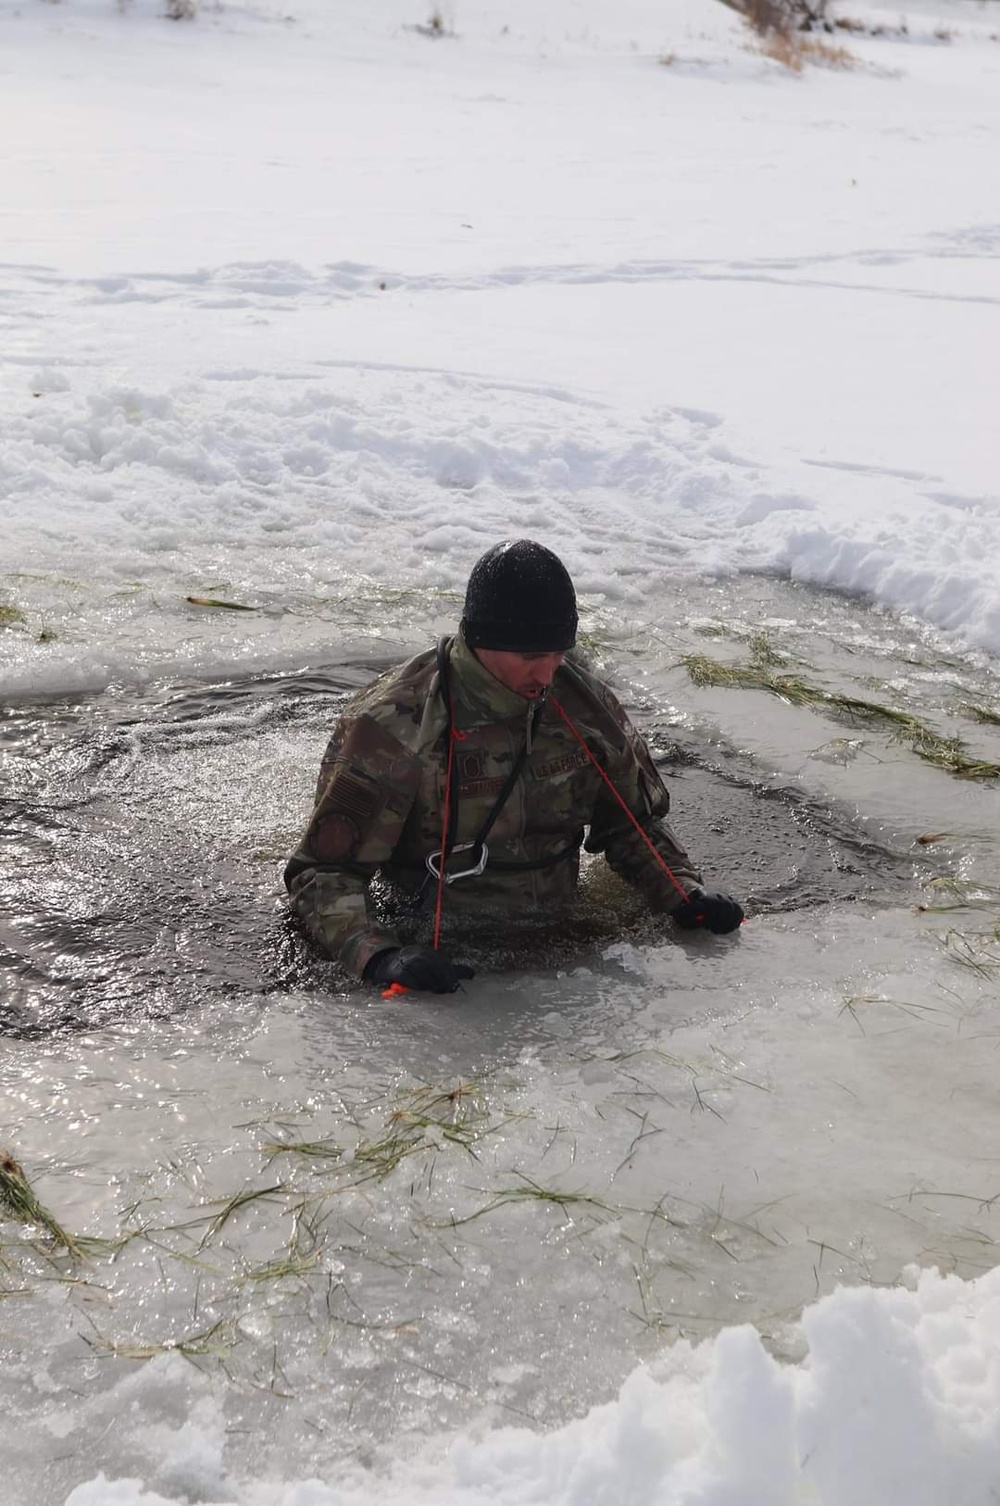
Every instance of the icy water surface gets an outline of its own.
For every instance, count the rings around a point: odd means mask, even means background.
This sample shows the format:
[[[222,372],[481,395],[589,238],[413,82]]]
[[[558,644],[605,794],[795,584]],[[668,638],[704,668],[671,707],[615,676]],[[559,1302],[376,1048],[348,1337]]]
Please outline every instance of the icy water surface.
[[[997,731],[960,708],[997,706],[995,672],[854,603],[760,580],[674,595],[654,630],[619,624],[599,642],[672,785],[676,827],[712,879],[747,897],[751,920],[734,939],[664,935],[594,871],[575,932],[533,940],[515,970],[481,972],[456,999],[385,1003],[310,955],[284,913],[279,872],[305,818],[323,741],[343,699],[378,668],[380,648],[306,672],[6,705],[1,723],[4,876],[0,907],[5,1137],[64,1226],[94,1242],[74,1261],[29,1229],[3,1224],[0,1315],[10,1501],[57,1500],[97,1472],[143,1479],[171,1499],[186,1497],[177,1430],[221,1418],[227,1476],[298,1478],[343,1466],[374,1467],[404,1439],[481,1417],[548,1426],[610,1395],[639,1360],[738,1319],[757,1323],[780,1355],[798,1307],[839,1282],[893,1281],[911,1260],[973,1273],[995,1264],[997,1158],[984,1127],[994,1105],[998,892],[995,789],[954,778],[870,726],[744,689],[695,690],[679,660],[694,652],[742,664],[780,654],[803,679],[910,711],[996,760]]]

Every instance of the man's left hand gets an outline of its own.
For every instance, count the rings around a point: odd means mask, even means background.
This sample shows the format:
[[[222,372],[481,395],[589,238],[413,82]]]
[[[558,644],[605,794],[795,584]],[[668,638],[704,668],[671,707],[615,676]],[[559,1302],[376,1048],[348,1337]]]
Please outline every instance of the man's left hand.
[[[744,919],[743,909],[735,899],[721,891],[696,889],[692,891],[686,900],[671,912],[671,916],[678,925],[685,929],[705,928],[716,934],[727,934],[737,929]]]

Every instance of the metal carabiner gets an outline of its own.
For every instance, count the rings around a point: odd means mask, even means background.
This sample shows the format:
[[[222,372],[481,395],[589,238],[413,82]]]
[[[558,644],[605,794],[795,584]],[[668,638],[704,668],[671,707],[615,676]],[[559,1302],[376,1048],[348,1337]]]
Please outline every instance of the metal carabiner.
[[[453,847],[450,856],[460,852],[477,848],[481,849],[479,860],[475,866],[455,872],[444,874],[444,881],[448,886],[458,879],[473,876],[480,876],[485,871],[488,860],[488,847],[486,843],[467,842]],[[433,852],[426,857],[426,867],[435,880],[440,882],[440,852]]]

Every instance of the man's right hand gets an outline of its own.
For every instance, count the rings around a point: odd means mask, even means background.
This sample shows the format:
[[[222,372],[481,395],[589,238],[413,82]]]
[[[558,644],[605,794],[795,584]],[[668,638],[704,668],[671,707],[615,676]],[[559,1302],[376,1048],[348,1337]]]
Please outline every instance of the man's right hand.
[[[384,988],[397,984],[412,990],[439,993],[452,993],[458,990],[461,980],[474,977],[474,970],[463,963],[454,964],[441,953],[425,946],[409,945],[400,948],[386,949],[375,954],[364,969],[363,981]]]
[[[741,904],[729,895],[720,891],[697,888],[691,891],[686,900],[671,912],[672,919],[684,929],[704,928],[715,934],[727,934],[737,929],[743,921],[744,913]]]

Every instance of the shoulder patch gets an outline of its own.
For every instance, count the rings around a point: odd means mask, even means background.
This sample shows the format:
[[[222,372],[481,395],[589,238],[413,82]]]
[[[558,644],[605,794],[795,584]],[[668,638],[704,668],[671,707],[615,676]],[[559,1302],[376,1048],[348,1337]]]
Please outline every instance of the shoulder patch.
[[[375,781],[353,769],[341,765],[336,767],[332,778],[327,788],[323,802],[323,820],[334,814],[339,814],[363,824],[373,816],[380,803],[380,791]]]

